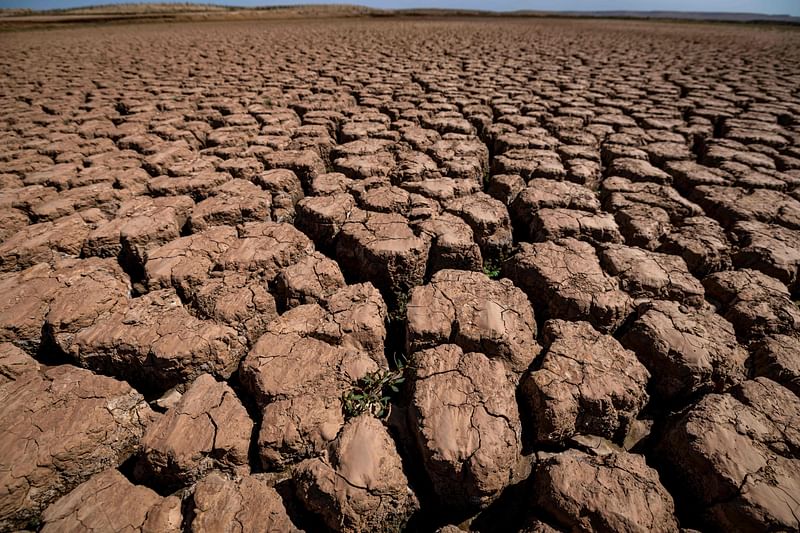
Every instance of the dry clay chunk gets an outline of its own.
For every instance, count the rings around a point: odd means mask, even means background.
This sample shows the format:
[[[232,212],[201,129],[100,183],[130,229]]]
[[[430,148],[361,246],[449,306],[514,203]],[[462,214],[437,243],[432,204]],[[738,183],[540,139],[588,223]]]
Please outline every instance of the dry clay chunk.
[[[620,442],[624,438],[631,423],[649,399],[645,389],[650,374],[631,351],[625,349],[612,336],[599,333],[586,322],[569,322],[561,320],[550,320],[545,324],[543,332],[545,352],[540,368],[532,371],[523,379],[521,393],[533,418],[535,440],[540,442],[561,443],[575,434],[588,433]]]
[[[403,189],[397,187],[384,184],[380,182],[373,184],[366,182],[360,182],[351,188],[351,192],[355,195],[362,209],[375,212],[407,214],[411,205],[411,198],[408,192]]]
[[[510,250],[513,244],[511,224],[507,208],[503,203],[482,192],[478,192],[472,195],[455,198],[446,203],[445,207],[447,211],[462,218],[472,229],[482,252],[485,257],[495,257],[502,256]]]
[[[44,323],[43,332],[47,341],[64,353],[68,353],[75,334],[94,324],[97,319],[107,313],[119,311],[127,306],[131,289],[129,278],[114,259],[88,258],[80,261],[64,262],[57,264],[54,274],[62,288],[56,293],[50,302]]]
[[[345,193],[354,182],[343,174],[335,172],[330,173],[323,174],[316,176],[310,185],[310,194],[309,199],[311,198],[331,195],[339,193]],[[303,199],[301,197],[298,202]]]
[[[79,256],[85,241],[102,217],[97,209],[93,209],[61,218],[52,222],[43,222],[26,226],[0,244],[0,272],[6,272],[25,269],[40,262],[49,262],[64,256]]]
[[[551,150],[529,149],[513,149],[494,157],[492,163],[492,171],[496,174],[518,174],[526,181],[537,178],[563,180],[566,176],[566,172],[557,153]]]
[[[185,161],[189,161],[196,159],[197,155],[185,141],[178,141],[173,143],[164,144],[159,151],[147,157],[142,163],[142,167],[154,176],[166,173],[167,169],[173,165]]]
[[[261,227],[263,236],[252,239],[239,239],[237,229],[227,226],[214,226],[200,233],[180,238],[149,252],[145,272],[150,289],[173,287],[196,310],[199,317],[211,319],[232,326],[252,341],[262,333],[266,324],[277,315],[276,302],[268,290],[268,285],[280,268],[305,256],[311,246],[307,238],[290,226],[283,224],[266,223]],[[225,270],[220,263],[228,250],[249,249],[251,253],[246,251],[238,254],[242,261],[228,259],[233,270]],[[248,241],[260,239],[266,251],[252,252],[259,244]],[[250,261],[243,259],[249,253]]]
[[[601,210],[600,202],[594,192],[588,188],[574,183],[537,178],[530,181],[527,188],[523,189],[512,203],[509,209],[515,228],[521,235],[529,236],[531,225],[538,210],[543,209],[561,208],[595,213]]]
[[[658,209],[668,214],[671,221],[677,223],[684,218],[693,216],[702,215],[703,211],[699,206],[687,200],[671,187],[652,183],[640,183],[617,177],[605,179],[603,185],[604,206],[608,211],[615,212],[639,206],[654,209]]]
[[[336,257],[344,271],[349,272],[362,281],[370,281],[381,290],[391,293],[405,292],[412,287],[422,283],[426,270],[430,240],[416,236],[403,216],[394,214],[359,211],[353,213],[343,226],[337,240]]]
[[[374,177],[386,178],[392,171],[395,166],[395,159],[393,154],[388,152],[378,152],[367,155],[363,155],[338,158],[333,161],[333,170],[344,174],[349,178],[356,180],[362,180]]]
[[[800,524],[800,399],[788,390],[766,378],[743,382],[728,394],[712,394],[704,397],[687,412],[671,422],[657,448],[657,452],[673,473],[678,490],[685,490],[707,509],[706,520],[716,529],[723,531],[797,531]]]
[[[145,273],[150,290],[172,287],[188,296],[207,279],[210,271],[219,257],[238,241],[238,234],[235,228],[228,226],[215,226],[198,233],[178,238],[148,252]]]
[[[150,179],[147,184],[147,188],[153,196],[165,196],[188,195],[198,200],[204,199],[210,194],[213,189],[231,179],[229,174],[212,170],[202,170],[195,173],[194,170],[191,174],[170,176],[163,175]]]
[[[76,334],[70,348],[69,354],[84,367],[123,378],[157,390],[166,390],[180,383],[184,383],[207,371],[224,378],[230,377],[245,351],[243,341],[232,328],[192,317],[175,292],[168,289],[149,293],[141,297],[130,300],[128,305],[120,310],[107,314]]]
[[[492,175],[486,189],[487,194],[507,205],[512,204],[521,192],[525,189],[526,185],[521,176],[512,174]]]
[[[244,407],[228,385],[217,381],[209,374],[203,374],[194,381],[175,406],[148,428],[142,439],[142,450],[136,473],[142,480],[155,479],[164,484],[177,483],[186,484],[198,479],[208,470],[215,466],[231,469],[246,466],[253,424]]]
[[[670,301],[657,301],[642,305],[637,319],[622,339],[623,345],[634,351],[651,373],[654,389],[662,398],[670,400],[687,398],[699,391],[710,391],[721,392],[746,378],[745,363],[749,353],[737,342],[733,327],[729,322],[709,309],[695,310]]]
[[[126,259],[143,264],[146,251],[179,237],[181,229],[185,223],[194,204],[191,198],[187,196],[152,198],[141,196],[122,203],[115,218],[99,226],[89,234],[83,246],[82,256],[116,257],[120,252],[125,252]]]
[[[377,289],[368,283],[345,286],[327,298],[324,302],[324,306],[329,314],[326,320],[324,337],[337,344],[346,347],[365,352],[381,364],[384,359],[384,342],[387,333],[385,324],[387,320],[388,312],[386,305]]]
[[[464,270],[480,271],[484,265],[480,248],[473,238],[473,232],[469,225],[460,218],[448,213],[444,213],[438,216],[427,218],[416,224],[417,228],[431,239],[431,246],[429,256],[429,272],[434,272],[448,268]]]
[[[800,270],[800,229],[789,229],[776,225],[772,225],[751,221],[744,221],[736,223],[732,230],[738,237],[739,250],[733,255],[733,262],[738,267],[758,270],[781,281],[793,292],[800,292],[800,278],[798,274]]]
[[[513,379],[502,363],[475,352],[465,353],[456,345],[446,344],[414,354],[412,361],[412,395],[409,422],[435,492],[444,505],[462,508],[485,506],[492,502],[511,481],[521,452],[521,429]]]
[[[624,290],[636,298],[670,299],[693,306],[699,306],[703,303],[704,289],[700,282],[690,274],[684,260],[679,257],[621,245],[608,244],[601,250],[601,259],[603,266],[610,274],[618,277]]]
[[[578,210],[558,208],[541,208],[535,213],[530,228],[530,238],[535,241],[545,241],[569,237],[597,243],[606,242],[621,243],[623,239],[613,215],[606,213],[591,213]]]
[[[701,165],[691,161],[671,161],[665,164],[666,170],[673,176],[675,184],[682,192],[688,193],[692,191],[695,187],[703,185],[727,185],[733,182],[732,178],[729,174],[722,170]]]
[[[194,206],[188,221],[190,229],[195,233],[213,225],[228,225],[232,226],[249,221],[266,221],[270,219],[272,202],[271,194],[249,181],[241,179],[235,179],[227,182],[211,191],[211,195]]]
[[[317,251],[301,259],[296,263],[281,270],[275,280],[276,292],[281,308],[286,309],[305,304],[321,302],[346,285],[344,277],[337,263]]]
[[[479,139],[474,138],[466,139],[445,139],[435,142],[429,150],[429,155],[446,170],[448,176],[459,179],[469,179],[477,181],[481,187],[483,178],[487,173],[489,165],[489,155],[487,146]]]
[[[672,180],[671,176],[665,172],[653,166],[648,162],[643,160],[630,158],[616,158],[611,164],[608,170],[608,174],[612,176],[620,176],[635,182],[652,182],[662,184],[669,184]]]
[[[46,263],[40,263],[22,271],[0,274],[0,293],[3,297],[0,301],[0,341],[11,342],[30,353],[34,354],[38,351],[41,341],[42,326],[49,308],[49,303],[63,287],[54,274],[54,268]]]
[[[723,229],[716,220],[703,216],[685,218],[679,227],[666,235],[659,251],[679,255],[684,258],[690,271],[699,278],[711,273],[729,269],[731,265],[731,247]]]
[[[764,376],[777,382],[800,396],[800,336],[775,335],[758,340],[752,347],[753,355],[753,364],[755,375]]]
[[[301,182],[292,170],[284,169],[275,169],[266,171],[252,178],[253,182],[271,193],[276,197],[286,196],[291,200],[292,206],[305,196],[304,195]]]
[[[41,263],[21,272],[0,274],[0,294],[5,295],[5,300],[0,300],[0,340],[10,341],[32,353],[39,349],[42,333],[64,351],[68,347],[75,332],[93,323],[99,315],[125,305],[130,289],[129,280],[115,261],[110,259],[89,258],[84,260],[66,259],[51,265]]]
[[[297,227],[313,240],[320,250],[332,250],[335,246],[335,238],[356,207],[355,199],[349,193],[338,193],[329,195],[305,197],[297,203]]]
[[[268,323],[278,315],[275,299],[269,291],[268,283],[259,273],[216,271],[212,271],[210,278],[195,290],[189,301],[198,318],[206,319],[235,328],[238,333],[246,339],[247,344],[252,344],[265,330]]]
[[[40,531],[47,533],[54,533],[66,531],[80,531],[100,533],[110,531],[130,533],[180,533],[182,518],[180,497],[174,496],[163,498],[149,488],[132,484],[117,469],[109,469],[92,477],[46,509],[42,516],[43,526]]]
[[[0,342],[0,385],[16,380],[22,375],[32,371],[37,371],[41,368],[38,362],[25,352],[11,343],[7,342]]]
[[[631,298],[620,290],[617,278],[610,276],[603,271],[594,249],[589,243],[571,239],[563,239],[558,241],[532,244],[522,243],[519,252],[504,264],[503,272],[525,291],[537,312],[549,317],[570,320],[587,320],[602,332],[614,332],[634,309]]]
[[[703,281],[708,297],[721,307],[720,313],[733,324],[739,336],[746,339],[772,334],[789,334],[800,331],[800,310],[790,298],[790,294],[785,285],[777,280],[757,271],[746,269],[721,272],[706,277]]]
[[[0,211],[0,243],[1,243],[17,234],[30,223],[29,217],[23,211],[11,207],[3,206],[2,211]]]
[[[105,182],[73,188],[58,194],[55,198],[36,205],[30,211],[33,218],[40,222],[48,220],[56,220],[82,210],[94,208],[99,209],[105,216],[113,216],[119,207],[121,201],[131,198],[129,192],[115,189],[110,182]]]
[[[313,253],[314,245],[307,237],[290,224],[269,222],[247,222],[238,227],[239,239],[218,258],[215,264],[215,269],[220,270],[259,273],[265,280],[272,281],[280,269],[296,262],[301,258]]]
[[[674,506],[672,498],[661,483],[657,472],[648,466],[642,456],[621,451],[599,456],[588,455],[575,450],[570,450],[549,457],[537,465],[534,484],[537,504],[551,516],[567,531],[607,531],[648,533],[653,532],[679,532],[678,524],[674,515]]]
[[[280,496],[277,491],[257,476],[245,476],[233,480],[215,470],[195,486],[192,500],[194,516],[188,530],[194,533],[243,533],[260,531],[269,532],[294,533],[299,531],[290,520]]]
[[[307,460],[299,464],[294,475],[297,495],[308,510],[320,516],[333,531],[371,532],[376,531],[399,531],[418,506],[416,497],[410,488],[393,441],[382,423],[368,414],[363,414],[347,423],[322,457]]]
[[[692,199],[702,206],[708,215],[717,220],[725,227],[730,227],[739,221],[759,221],[781,225],[787,228],[796,230],[800,228],[800,201],[778,191],[757,188],[750,191],[739,187],[717,186],[701,186],[694,189],[691,195]]]
[[[135,452],[145,428],[155,417],[142,396],[125,383],[78,368],[64,365],[50,368],[44,372],[27,372],[14,381],[0,386],[0,454],[3,459],[0,468],[0,530],[23,528],[56,498],[72,489],[93,474],[111,466],[119,465]]]
[[[269,153],[260,158],[266,169],[285,169],[293,171],[304,185],[309,184],[318,175],[325,173],[325,164],[316,152],[309,150],[283,150]]]
[[[525,371],[540,350],[536,340],[536,324],[533,311],[524,293],[508,280],[491,280],[482,273],[456,270],[443,270],[436,273],[429,284],[413,289],[407,308],[407,352],[411,353],[441,344],[454,343],[466,351],[479,351],[491,357],[503,360],[510,370],[519,373]]]
[[[476,182],[468,179],[456,179],[444,177],[446,178],[427,179],[423,181],[402,183],[402,187],[411,193],[416,193],[422,196],[444,203],[454,198],[464,196],[471,195],[479,191],[479,187]]]
[[[670,222],[669,216],[663,209],[640,204],[635,205],[616,211],[614,216],[616,221],[619,225],[620,231],[625,238],[625,243],[631,246],[636,246],[651,250],[657,249],[664,238],[672,228]]]

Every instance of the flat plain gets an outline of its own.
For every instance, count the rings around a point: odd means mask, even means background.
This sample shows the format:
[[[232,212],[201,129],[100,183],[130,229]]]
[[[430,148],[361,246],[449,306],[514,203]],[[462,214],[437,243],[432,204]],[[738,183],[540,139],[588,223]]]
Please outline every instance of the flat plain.
[[[800,519],[800,30],[786,26],[521,17],[373,16],[352,16],[84,26],[0,33],[0,531],[529,531],[797,531]]]

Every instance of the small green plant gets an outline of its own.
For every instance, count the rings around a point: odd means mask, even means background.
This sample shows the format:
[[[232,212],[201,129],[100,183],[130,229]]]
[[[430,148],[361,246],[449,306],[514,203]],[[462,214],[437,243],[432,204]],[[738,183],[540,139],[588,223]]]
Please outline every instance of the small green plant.
[[[407,314],[407,307],[409,299],[409,293],[395,290],[394,295],[395,304],[394,309],[390,310],[388,318],[390,322],[402,322],[406,320]]]
[[[491,279],[499,279],[501,272],[501,263],[499,260],[485,259],[483,265],[483,273]]]
[[[405,380],[404,374],[405,366],[400,365],[394,370],[379,370],[369,373],[357,381],[353,387],[342,395],[343,412],[347,420],[366,412],[380,419],[384,418],[388,415],[390,402],[393,396],[400,391],[400,386]]]

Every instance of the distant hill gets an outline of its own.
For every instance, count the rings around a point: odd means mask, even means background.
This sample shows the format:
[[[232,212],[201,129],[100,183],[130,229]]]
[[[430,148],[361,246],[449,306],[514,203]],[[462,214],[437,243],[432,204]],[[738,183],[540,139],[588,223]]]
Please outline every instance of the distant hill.
[[[315,4],[283,5],[252,7],[185,2],[185,3],[141,3],[101,4],[70,8],[64,8],[43,10],[21,9],[0,9],[0,15],[13,16],[21,15],[42,16],[59,15],[63,16],[130,15],[161,15],[189,13],[207,13],[256,12],[331,13],[368,14],[379,10],[357,5],[341,4]]]
[[[168,17],[201,13],[212,15],[217,14],[223,16],[233,14],[248,14],[256,16],[261,15],[336,16],[367,15],[381,11],[363,6],[343,4],[314,4],[277,6],[247,7],[194,3],[133,3],[107,4],[44,10],[20,9],[0,9],[0,17],[64,17],[66,21],[71,17],[100,17],[161,16]]]
[[[120,23],[162,21],[277,19],[287,18],[366,17],[475,17],[479,16],[500,17],[622,18],[629,19],[775,23],[784,24],[800,24],[800,17],[746,13],[692,12],[660,11],[535,11],[527,10],[508,12],[432,8],[387,10],[347,4],[312,4],[283,6],[242,7],[222,5],[189,3],[123,3],[37,11],[29,9],[0,9],[0,29],[22,29],[81,23]]]
[[[230,21],[236,21],[286,19],[304,19],[371,16],[380,11],[361,6],[351,5],[327,5],[315,4],[284,6],[244,7],[186,3],[124,3],[38,11],[27,9],[0,9],[0,31],[17,31],[54,28],[70,26],[107,24],[123,24],[153,22]]]
[[[789,23],[800,23],[800,18],[787,15],[775,15],[752,13],[699,12],[659,11],[561,11],[549,13],[565,16],[611,18],[632,18],[686,20],[701,20],[735,22],[756,22],[754,21]],[[522,11],[517,11],[518,14],[542,14],[542,12]]]
[[[52,14],[71,15],[98,15],[119,14],[172,13],[195,12],[199,11],[208,12],[221,12],[234,10],[239,8],[228,6],[208,4],[187,3],[135,3],[103,4],[80,7],[43,10],[34,13],[42,15]]]

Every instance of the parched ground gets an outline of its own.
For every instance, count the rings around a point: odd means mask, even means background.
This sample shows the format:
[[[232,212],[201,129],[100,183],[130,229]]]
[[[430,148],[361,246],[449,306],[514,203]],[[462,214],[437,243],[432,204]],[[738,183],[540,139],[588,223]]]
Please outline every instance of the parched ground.
[[[459,531],[791,531],[800,528],[800,64],[800,32],[790,27],[541,19],[357,18],[135,25],[0,34],[0,531]],[[359,414],[360,394],[371,387],[378,402]]]

